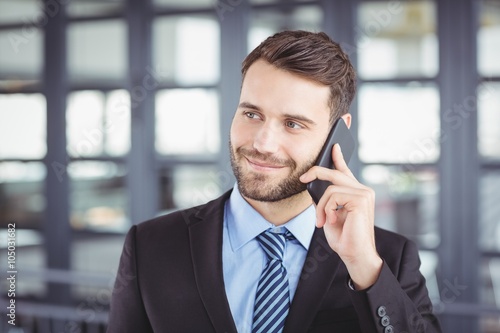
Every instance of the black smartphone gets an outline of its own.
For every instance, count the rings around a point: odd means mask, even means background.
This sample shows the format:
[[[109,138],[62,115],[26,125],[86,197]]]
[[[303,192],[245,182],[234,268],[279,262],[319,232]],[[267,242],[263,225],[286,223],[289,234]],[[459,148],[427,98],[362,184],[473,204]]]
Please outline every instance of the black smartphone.
[[[348,164],[356,146],[354,138],[348,128],[343,119],[339,118],[333,126],[328,136],[316,162],[315,165],[330,169],[334,169],[332,158],[332,150],[334,145],[338,143],[340,145],[345,162]],[[323,195],[327,188],[332,183],[317,179],[307,184],[307,189],[315,203],[317,204]]]

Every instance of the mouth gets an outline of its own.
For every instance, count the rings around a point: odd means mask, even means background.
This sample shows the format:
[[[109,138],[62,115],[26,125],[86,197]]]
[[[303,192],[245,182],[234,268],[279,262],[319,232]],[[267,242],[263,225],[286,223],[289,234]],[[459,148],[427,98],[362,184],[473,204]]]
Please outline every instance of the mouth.
[[[245,157],[246,160],[251,167],[256,170],[263,171],[274,171],[282,169],[286,167],[287,166],[272,164],[270,163],[257,160],[250,159],[247,157]]]

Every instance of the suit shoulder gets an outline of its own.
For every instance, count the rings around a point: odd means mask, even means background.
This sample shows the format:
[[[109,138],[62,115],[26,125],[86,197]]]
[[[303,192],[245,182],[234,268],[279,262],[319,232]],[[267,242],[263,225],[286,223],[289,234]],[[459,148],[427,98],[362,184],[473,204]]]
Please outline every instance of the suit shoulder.
[[[137,225],[137,234],[141,236],[145,234],[149,235],[170,233],[176,230],[181,230],[186,229],[189,224],[190,218],[196,214],[198,206],[192,208],[179,210],[168,213],[142,222]]]
[[[404,245],[405,243],[410,241],[408,238],[398,233],[384,229],[379,227],[375,227],[375,237],[377,244],[380,242],[384,243],[389,242],[393,243],[393,245]]]
[[[380,255],[388,262],[393,261],[400,262],[404,256],[408,256],[412,257],[417,256],[418,258],[418,249],[416,244],[411,240],[400,234],[377,227],[375,229],[376,248]]]

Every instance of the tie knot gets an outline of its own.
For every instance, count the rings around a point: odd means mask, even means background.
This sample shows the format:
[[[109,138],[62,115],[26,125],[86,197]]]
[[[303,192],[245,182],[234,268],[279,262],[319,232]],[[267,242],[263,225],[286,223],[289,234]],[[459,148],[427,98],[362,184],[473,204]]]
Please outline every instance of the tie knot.
[[[266,230],[266,231],[258,235],[257,239],[265,252],[269,260],[278,260],[282,262],[286,243],[286,239],[287,240],[293,239],[293,235],[287,230],[281,233],[271,232],[270,230]]]

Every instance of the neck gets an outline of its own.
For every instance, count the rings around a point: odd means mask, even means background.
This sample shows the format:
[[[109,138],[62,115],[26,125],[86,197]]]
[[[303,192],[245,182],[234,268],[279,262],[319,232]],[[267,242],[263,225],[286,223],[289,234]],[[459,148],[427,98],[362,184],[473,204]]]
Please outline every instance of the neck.
[[[303,192],[277,202],[269,202],[259,201],[244,197],[245,200],[268,221],[276,226],[282,225],[298,215],[306,209],[312,204],[312,200],[307,191],[303,191]]]

